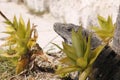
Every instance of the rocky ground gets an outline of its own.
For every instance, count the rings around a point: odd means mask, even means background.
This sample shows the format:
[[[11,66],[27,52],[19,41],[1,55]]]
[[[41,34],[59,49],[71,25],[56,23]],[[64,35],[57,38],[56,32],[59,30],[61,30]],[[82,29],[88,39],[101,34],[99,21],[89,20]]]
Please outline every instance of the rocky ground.
[[[1,66],[0,67],[0,73],[1,77],[0,75],[0,80],[67,80],[72,78],[67,77],[61,78],[60,76],[56,75],[55,76],[55,71],[58,66],[59,65],[61,64],[57,61],[62,57],[63,57],[63,53],[59,52],[60,53],[49,53],[49,56],[48,57],[50,62],[49,62],[42,60],[39,56],[35,59],[35,63],[34,66],[32,62],[31,65],[32,63],[32,67],[28,67],[30,68],[25,70],[24,71],[17,75],[15,75],[15,66],[11,65],[11,62],[6,59],[1,59],[0,62]],[[60,55],[55,55],[58,54]]]

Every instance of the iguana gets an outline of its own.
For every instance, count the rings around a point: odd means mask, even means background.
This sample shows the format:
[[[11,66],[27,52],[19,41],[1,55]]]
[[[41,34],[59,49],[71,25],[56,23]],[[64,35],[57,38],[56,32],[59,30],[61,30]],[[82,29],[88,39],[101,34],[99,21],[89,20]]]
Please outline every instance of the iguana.
[[[55,23],[54,25],[54,29],[56,33],[62,37],[66,43],[71,44],[72,44],[71,36],[71,32],[73,28],[76,32],[79,28],[79,27],[83,27],[81,26],[76,25],[69,23],[70,24],[59,23]],[[92,36],[91,45],[91,49],[93,49],[97,47],[97,46],[101,44],[101,41],[93,32]],[[89,32],[90,33],[87,29],[81,28],[82,30],[82,35],[84,36],[88,36]]]

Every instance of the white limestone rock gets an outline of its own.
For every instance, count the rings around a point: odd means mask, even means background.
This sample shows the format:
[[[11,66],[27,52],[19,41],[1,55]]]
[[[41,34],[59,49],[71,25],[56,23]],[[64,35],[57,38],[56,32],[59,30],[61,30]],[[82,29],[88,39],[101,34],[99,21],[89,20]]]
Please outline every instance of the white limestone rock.
[[[116,17],[118,12],[118,8],[120,4],[120,0],[88,0],[90,1],[86,0],[53,0],[55,1],[51,0],[54,2],[51,2],[50,7],[50,13],[54,15],[52,16],[58,17],[56,18],[62,19],[66,21],[66,23],[70,23],[79,24],[77,25],[81,24],[85,27],[88,27],[90,25],[97,25],[97,16],[98,14],[107,18],[108,15],[111,15],[113,18],[114,23],[116,21]]]
[[[99,24],[97,22],[97,16],[98,14],[107,18],[109,14],[111,17],[112,15],[113,21],[114,22],[116,22],[117,12],[118,14],[118,9],[120,4],[120,0],[24,0],[24,1],[29,8],[33,9],[37,12],[41,12],[48,11],[56,18],[60,20],[61,20],[61,22],[71,23],[79,25],[82,24],[85,28],[90,26],[91,25],[95,25]]]
[[[31,9],[36,11],[34,12],[43,12],[48,10],[49,0],[24,0],[24,3]]]

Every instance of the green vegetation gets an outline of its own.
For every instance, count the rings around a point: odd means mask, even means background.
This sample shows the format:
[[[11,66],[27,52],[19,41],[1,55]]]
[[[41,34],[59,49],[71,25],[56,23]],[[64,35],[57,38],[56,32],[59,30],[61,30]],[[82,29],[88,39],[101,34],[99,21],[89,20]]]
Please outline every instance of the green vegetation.
[[[60,61],[62,64],[66,64],[66,66],[62,67],[63,68],[57,70],[56,73],[57,74],[64,74],[76,71],[79,71],[80,75],[79,73],[79,80],[86,80],[86,79],[89,75],[90,71],[92,71],[92,65],[95,61],[97,57],[103,49],[105,45],[107,45],[109,42],[113,37],[114,32],[115,28],[115,26],[112,21],[111,17],[109,16],[107,20],[101,16],[98,15],[98,21],[100,25],[100,27],[93,26],[91,29],[102,39],[103,43],[104,44],[102,44],[95,49],[93,50],[91,50],[91,35],[93,34],[89,34],[88,39],[89,40],[85,40],[88,38],[86,36],[82,36],[81,29],[81,27],[76,33],[73,29],[72,32],[72,45],[68,45],[68,44],[64,42],[62,43],[63,47],[63,49],[59,47],[59,46],[55,44],[58,48],[62,50],[66,55],[66,57],[61,59]]]
[[[66,64],[67,66],[57,70],[56,73],[57,74],[69,73],[71,72],[78,71],[80,72],[79,79],[80,80],[86,80],[86,78],[87,78],[89,74],[92,69],[92,65],[101,51],[104,47],[106,45],[101,45],[96,48],[95,50],[91,50],[91,34],[89,35],[88,40],[87,42],[87,37],[82,36],[81,29],[81,27],[76,33],[73,29],[72,32],[72,45],[68,45],[68,44],[64,42],[62,43],[63,47],[63,49],[58,46],[66,55],[66,57],[61,59],[60,61],[62,64]]]
[[[9,78],[15,74],[15,70],[13,69],[15,69],[15,65],[13,65],[13,64],[8,58],[4,57],[0,57],[0,73],[1,77],[0,75],[0,80],[9,80]]]
[[[112,21],[112,18],[109,16],[107,20],[103,17],[99,15],[98,16],[98,20],[100,27],[93,26],[91,29],[101,38],[103,42],[108,43],[109,43],[109,41],[113,38],[115,27],[115,26]]]
[[[32,56],[34,52],[31,51],[31,50],[35,45],[36,47],[36,41],[38,36],[37,32],[35,28],[37,26],[33,25],[31,29],[30,25],[30,21],[29,19],[27,25],[25,25],[24,21],[21,16],[19,19],[19,20],[18,22],[15,16],[14,17],[13,21],[11,21],[8,19],[2,14],[2,16],[6,19],[5,23],[7,24],[6,29],[6,31],[2,33],[8,34],[8,37],[7,37],[3,40],[7,41],[1,46],[3,47],[7,47],[7,50],[4,50],[1,54],[0,52],[0,56],[7,57],[14,63],[15,66],[16,64],[16,74],[18,74],[22,71],[27,68],[30,62]],[[32,35],[33,33],[33,37]]]
[[[106,21],[104,17],[98,16],[98,21],[100,25],[100,27],[96,27],[94,26],[91,28],[102,40],[104,44],[102,44],[97,47],[93,50],[91,50],[91,39],[92,33],[87,36],[89,37],[83,36],[82,35],[82,28],[79,28],[79,29],[76,33],[73,29],[72,32],[72,45],[68,45],[67,43],[63,42],[62,41],[63,48],[62,48],[55,44],[58,48],[62,50],[66,55],[67,56],[63,58],[59,61],[63,64],[65,64],[66,65],[58,68],[60,69],[57,69],[56,74],[60,74],[64,75],[68,73],[77,71],[80,73],[79,76],[79,80],[86,80],[92,70],[92,66],[96,59],[103,49],[105,45],[109,43],[113,36],[115,28],[115,26],[112,22],[110,15]],[[5,22],[7,26],[6,27],[6,31],[2,32],[9,35],[5,38],[4,39],[6,42],[1,46],[6,48],[4,50],[4,48],[0,50],[0,61],[6,61],[11,64],[6,66],[9,66],[9,70],[8,71],[12,69],[11,67],[16,67],[16,71],[13,71],[14,74],[14,72],[17,74],[21,73],[24,70],[29,67],[29,63],[33,60],[35,55],[33,54],[43,54],[42,47],[41,49],[37,43],[36,43],[38,36],[37,32],[36,27],[35,25],[30,26],[30,21],[29,19],[26,25],[22,17],[19,18],[19,22],[15,16],[14,17],[13,21],[11,21],[2,14],[1,14],[5,19],[6,20]],[[6,67],[2,67],[6,64],[3,64],[3,66],[0,66],[1,69],[0,72],[4,72],[4,71]],[[36,46],[37,48],[38,46],[39,50],[34,50]]]

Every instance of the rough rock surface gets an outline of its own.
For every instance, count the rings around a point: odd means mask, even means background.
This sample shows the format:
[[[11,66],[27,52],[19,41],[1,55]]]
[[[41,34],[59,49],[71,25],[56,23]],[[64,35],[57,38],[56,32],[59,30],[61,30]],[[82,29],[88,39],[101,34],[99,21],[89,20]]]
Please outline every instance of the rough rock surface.
[[[99,14],[107,18],[108,15],[111,15],[113,18],[113,22],[116,22],[117,12],[118,14],[118,9],[120,4],[120,0],[88,0],[90,1],[86,0],[34,0],[28,1],[30,0],[24,0],[24,1],[28,7],[34,9],[35,11],[42,12],[48,11],[55,17],[60,20],[61,20],[61,22],[71,23],[79,25],[79,24],[83,24],[83,25],[85,28],[89,26],[90,25],[97,25],[97,15]]]
[[[24,0],[24,3],[31,9],[35,10],[35,12],[43,12],[48,11],[49,1],[50,0],[30,0],[32,1],[28,0]]]
[[[116,23],[116,27],[113,39],[113,46],[112,47],[115,52],[120,55],[120,9],[119,7],[119,12]]]

